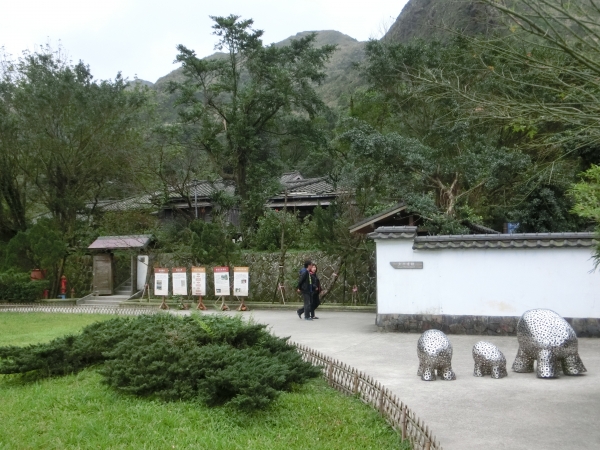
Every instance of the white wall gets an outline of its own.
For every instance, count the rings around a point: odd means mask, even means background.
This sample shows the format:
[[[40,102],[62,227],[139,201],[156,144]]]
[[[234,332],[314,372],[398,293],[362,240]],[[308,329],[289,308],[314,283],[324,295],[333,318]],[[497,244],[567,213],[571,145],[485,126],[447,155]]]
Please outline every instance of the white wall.
[[[582,318],[600,318],[600,270],[593,272],[592,248],[492,249],[457,249],[413,250],[413,239],[376,239],[377,251],[377,304],[378,314],[429,314],[507,316],[519,316],[530,308],[550,308],[565,317]],[[389,262],[423,261],[424,269],[394,269]]]

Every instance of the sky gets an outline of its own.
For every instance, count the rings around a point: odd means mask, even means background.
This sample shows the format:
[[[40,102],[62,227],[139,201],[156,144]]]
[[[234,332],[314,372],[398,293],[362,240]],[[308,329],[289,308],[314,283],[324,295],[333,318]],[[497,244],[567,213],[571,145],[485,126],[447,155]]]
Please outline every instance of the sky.
[[[361,41],[380,37],[400,13],[407,0],[195,0],[101,0],[94,2],[79,0],[0,0],[0,45],[11,58],[18,58],[24,49],[34,50],[41,45],[50,44],[54,49],[61,45],[74,63],[81,60],[88,64],[95,79],[113,79],[119,71],[130,80],[136,77],[153,82],[175,69],[176,45],[182,44],[195,50],[198,56],[207,56],[213,53],[216,37],[211,35],[212,21],[209,16],[225,16],[232,14],[254,19],[254,28],[264,30],[263,41],[267,44],[280,41],[301,31],[336,30]]]

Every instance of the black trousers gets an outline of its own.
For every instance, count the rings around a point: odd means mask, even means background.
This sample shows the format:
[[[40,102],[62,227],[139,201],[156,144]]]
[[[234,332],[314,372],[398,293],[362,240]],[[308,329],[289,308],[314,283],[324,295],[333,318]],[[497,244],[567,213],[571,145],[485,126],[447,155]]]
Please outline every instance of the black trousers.
[[[315,311],[320,304],[320,302],[319,293],[314,293],[312,298],[311,309],[311,317],[314,317],[315,315]]]
[[[311,293],[306,293],[302,292],[303,299],[304,303],[303,307],[297,310],[298,315],[305,314],[305,318],[311,317],[312,308],[311,304],[311,300],[312,296]]]

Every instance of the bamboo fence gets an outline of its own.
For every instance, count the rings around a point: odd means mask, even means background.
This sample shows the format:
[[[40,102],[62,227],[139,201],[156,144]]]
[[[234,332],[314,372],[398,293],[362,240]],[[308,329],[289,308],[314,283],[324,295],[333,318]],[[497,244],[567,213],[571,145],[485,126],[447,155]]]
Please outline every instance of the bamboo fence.
[[[158,313],[159,309],[149,308],[123,307],[113,306],[75,306],[50,306],[42,305],[20,304],[0,304],[0,312],[36,312],[59,313],[73,313],[96,314],[109,314],[133,316]]]
[[[330,386],[347,395],[356,396],[366,403],[378,410],[391,426],[401,434],[402,441],[408,439],[412,446],[413,450],[442,450],[440,443],[436,439],[427,425],[410,409],[391,392],[377,381],[354,368],[300,344],[290,342],[290,344],[295,345],[304,360],[314,365],[322,367],[323,375],[328,382]]]

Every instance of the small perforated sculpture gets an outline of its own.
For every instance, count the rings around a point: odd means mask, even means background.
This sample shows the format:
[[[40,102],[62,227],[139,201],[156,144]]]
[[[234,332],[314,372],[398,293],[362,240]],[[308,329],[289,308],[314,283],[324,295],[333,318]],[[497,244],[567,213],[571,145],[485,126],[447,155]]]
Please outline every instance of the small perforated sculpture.
[[[422,334],[418,341],[417,351],[419,360],[419,368],[417,374],[425,381],[432,381],[436,379],[436,373],[445,380],[455,380],[456,378],[451,366],[452,353],[453,351],[452,346],[446,335],[442,332],[438,330],[428,330]]]
[[[537,378],[552,378],[556,377],[561,368],[565,375],[578,375],[587,372],[578,354],[578,340],[572,327],[563,318],[553,311],[546,309],[532,309],[523,314],[517,325],[517,337],[519,345],[518,352],[512,367],[515,372],[524,373],[534,372],[534,361],[537,360]]]
[[[473,347],[472,352],[473,358],[475,362],[474,367],[474,376],[479,377],[491,374],[491,377],[497,379],[507,376],[506,363],[506,359],[502,352],[494,345],[488,342],[480,341]]]

